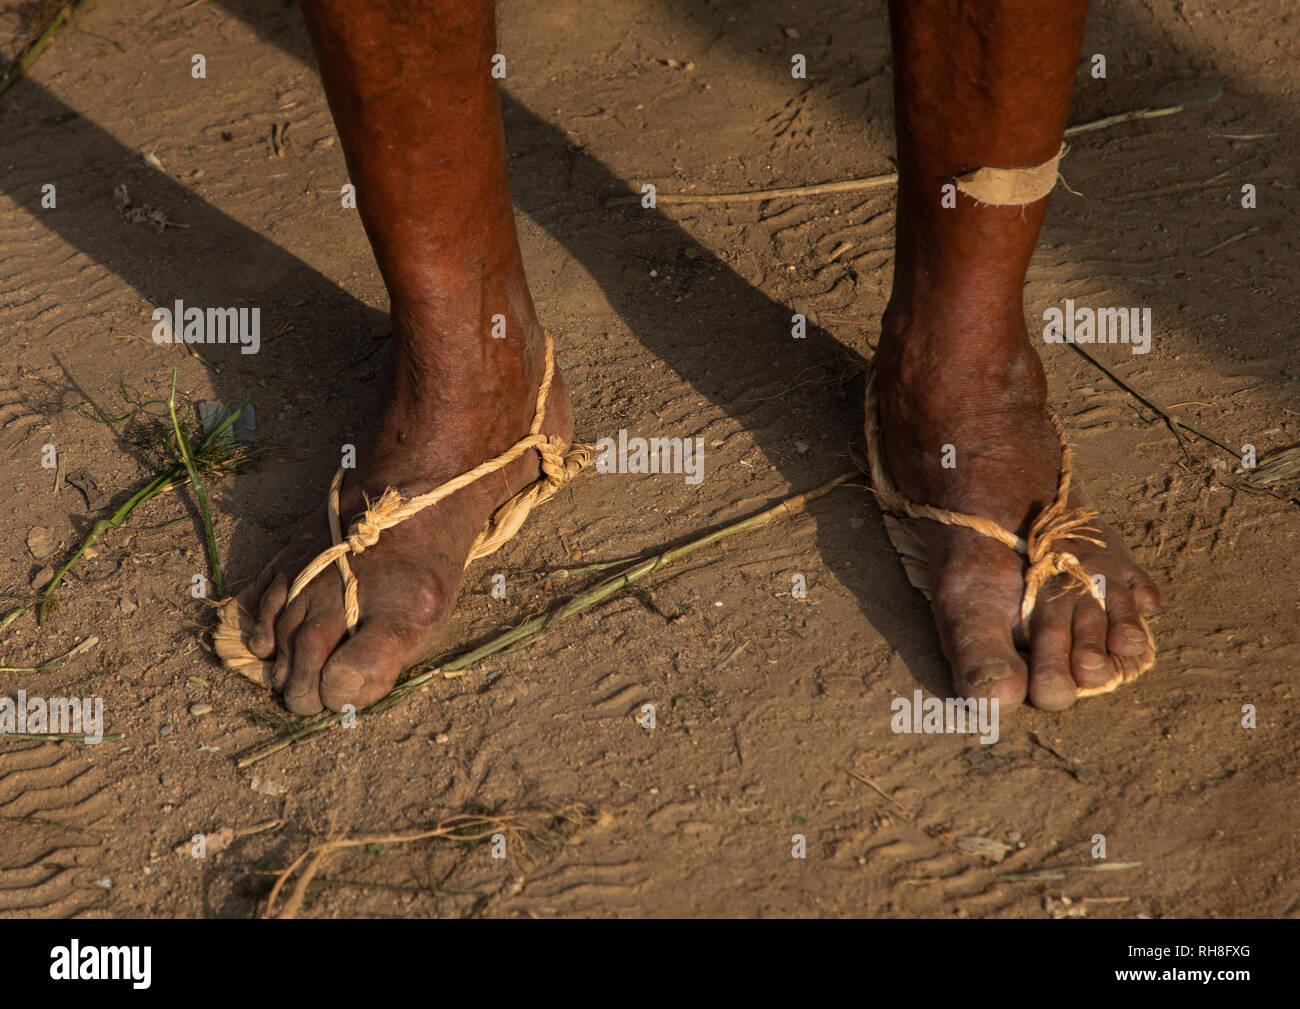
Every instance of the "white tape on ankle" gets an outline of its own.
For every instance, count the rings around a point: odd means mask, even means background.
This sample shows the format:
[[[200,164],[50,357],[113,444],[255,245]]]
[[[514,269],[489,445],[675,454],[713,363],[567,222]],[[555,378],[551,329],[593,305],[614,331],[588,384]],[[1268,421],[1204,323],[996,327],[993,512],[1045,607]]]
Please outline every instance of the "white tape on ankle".
[[[1068,150],[1063,142],[1057,155],[1049,161],[1036,167],[1008,169],[982,168],[957,177],[955,181],[958,190],[983,205],[1004,206],[1020,206],[1035,202],[1047,196],[1055,185],[1060,160]]]

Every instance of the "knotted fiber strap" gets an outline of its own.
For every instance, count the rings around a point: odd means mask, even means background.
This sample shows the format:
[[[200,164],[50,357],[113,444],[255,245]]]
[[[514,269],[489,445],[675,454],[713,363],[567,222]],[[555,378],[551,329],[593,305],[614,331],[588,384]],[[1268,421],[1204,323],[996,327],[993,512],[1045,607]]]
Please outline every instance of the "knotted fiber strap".
[[[886,529],[901,558],[910,582],[929,598],[931,594],[929,560],[923,537],[907,520],[926,519],[948,525],[961,526],[995,539],[1027,559],[1020,613],[1021,626],[1027,637],[1039,593],[1048,580],[1059,574],[1068,580],[1054,599],[1073,590],[1092,594],[1093,581],[1077,557],[1067,549],[1068,541],[1077,540],[1103,547],[1107,544],[1095,534],[1099,531],[1089,524],[1099,513],[1090,507],[1069,508],[1072,475],[1072,454],[1059,419],[1053,414],[1049,417],[1062,449],[1056,497],[1034,520],[1025,539],[990,519],[913,502],[896,488],[887,468],[879,420],[876,376],[873,366],[867,377],[865,430],[872,487],[885,514]],[[1112,655],[1113,673],[1104,685],[1077,689],[1080,698],[1109,692],[1139,676],[1154,664],[1155,643],[1148,624],[1140,617],[1152,655],[1151,661]],[[1107,604],[1103,594],[1098,600],[1104,610]]]
[[[333,545],[316,556],[295,578],[286,601],[286,608],[323,570],[335,564],[343,581],[345,620],[349,635],[355,632],[359,622],[358,584],[347,557],[360,554],[377,543],[381,534],[478,480],[500,470],[532,450],[540,456],[540,478],[499,506],[474,542],[465,564],[495,552],[516,534],[531,510],[546,501],[579,473],[592,457],[591,445],[569,445],[557,436],[543,434],[547,401],[554,375],[554,351],[551,336],[545,333],[545,372],[537,394],[535,413],[529,434],[499,455],[421,495],[409,498],[390,487],[374,502],[367,498],[367,509],[352,524],[345,538],[342,531],[338,504],[345,470],[337,470],[329,489],[327,512]],[[220,622],[214,634],[214,646],[228,668],[264,684],[269,663],[257,657],[247,648],[246,639],[252,628],[252,618],[234,597],[220,603]]]
[[[1058,177],[1059,162],[1069,148],[1063,142],[1056,156],[1047,162],[1034,167],[1010,169],[981,168],[957,177],[955,181],[958,190],[983,205],[1004,206],[1017,206],[1032,203],[1045,197],[1051,192]]]

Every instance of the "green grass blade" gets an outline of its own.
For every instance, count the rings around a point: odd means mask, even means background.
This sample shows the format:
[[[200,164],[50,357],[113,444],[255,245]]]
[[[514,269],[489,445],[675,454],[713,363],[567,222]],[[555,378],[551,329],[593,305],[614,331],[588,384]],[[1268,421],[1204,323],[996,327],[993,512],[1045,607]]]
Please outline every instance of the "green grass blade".
[[[218,599],[223,598],[225,594],[214,530],[207,497],[187,439],[179,424],[175,408],[175,399],[177,371],[173,369],[170,395],[168,401],[168,407],[174,434],[199,505],[213,580]],[[203,443],[206,445],[210,438]]]

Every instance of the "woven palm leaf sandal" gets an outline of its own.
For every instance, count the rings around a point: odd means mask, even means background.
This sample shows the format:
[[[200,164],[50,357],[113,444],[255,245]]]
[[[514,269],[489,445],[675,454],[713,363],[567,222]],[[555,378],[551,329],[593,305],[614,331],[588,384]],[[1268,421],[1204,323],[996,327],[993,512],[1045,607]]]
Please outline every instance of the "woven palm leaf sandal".
[[[1078,540],[1105,547],[1105,542],[1094,535],[1099,531],[1088,523],[1099,515],[1093,507],[1070,508],[1068,503],[1072,479],[1072,457],[1062,424],[1054,413],[1049,416],[1062,448],[1056,499],[1038,514],[1024,539],[987,518],[913,502],[898,490],[887,469],[879,419],[876,379],[873,367],[867,377],[865,430],[872,487],[880,505],[886,531],[901,560],[909,582],[930,600],[932,592],[931,566],[926,543],[915,523],[923,519],[963,527],[995,539],[1027,559],[1020,613],[1021,628],[1027,636],[1039,592],[1057,574],[1066,576],[1067,584],[1053,599],[1072,591],[1095,594],[1092,578],[1068,547],[1068,540]],[[1148,659],[1111,655],[1112,674],[1103,685],[1076,688],[1076,697],[1083,698],[1108,693],[1134,680],[1155,665],[1155,641],[1146,618],[1138,616],[1150,650]],[[1105,611],[1106,603],[1104,593],[1097,599]]]
[[[553,339],[545,333],[545,372],[538,390],[535,413],[529,434],[499,455],[421,495],[407,498],[394,488],[387,488],[377,500],[366,499],[367,508],[352,524],[345,538],[342,534],[339,512],[339,497],[345,470],[338,469],[329,488],[327,511],[333,545],[316,556],[295,578],[285,603],[286,607],[318,576],[333,564],[341,577],[348,635],[355,633],[360,618],[357,581],[347,558],[375,545],[381,533],[432,506],[479,479],[496,472],[532,450],[539,454],[541,476],[497,508],[473,545],[464,566],[499,549],[517,533],[531,510],[549,499],[576,476],[591,459],[593,446],[566,443],[561,437],[542,434],[547,400],[554,374]],[[254,629],[254,617],[235,596],[218,603],[218,624],[213,633],[214,648],[227,669],[269,688],[274,661],[260,659],[246,644]]]

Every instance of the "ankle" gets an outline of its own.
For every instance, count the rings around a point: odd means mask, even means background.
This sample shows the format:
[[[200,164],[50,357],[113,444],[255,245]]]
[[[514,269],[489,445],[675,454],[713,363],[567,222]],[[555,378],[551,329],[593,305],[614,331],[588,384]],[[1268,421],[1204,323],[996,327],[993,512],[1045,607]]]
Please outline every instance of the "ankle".
[[[395,308],[392,314],[393,333],[386,384],[389,395],[415,412],[461,409],[485,402],[511,404],[531,397],[544,377],[545,335],[529,303],[517,307],[504,298],[491,303],[483,302],[452,312],[440,310],[438,304]]]
[[[941,311],[911,314],[900,311],[892,304],[885,314],[876,361],[877,380],[887,411],[907,400],[910,412],[933,416],[951,415],[959,411],[987,412],[1009,409],[1040,409],[1046,406],[1046,380],[1040,361],[1029,340],[1021,306],[974,306],[936,298],[933,303],[942,306]]]

